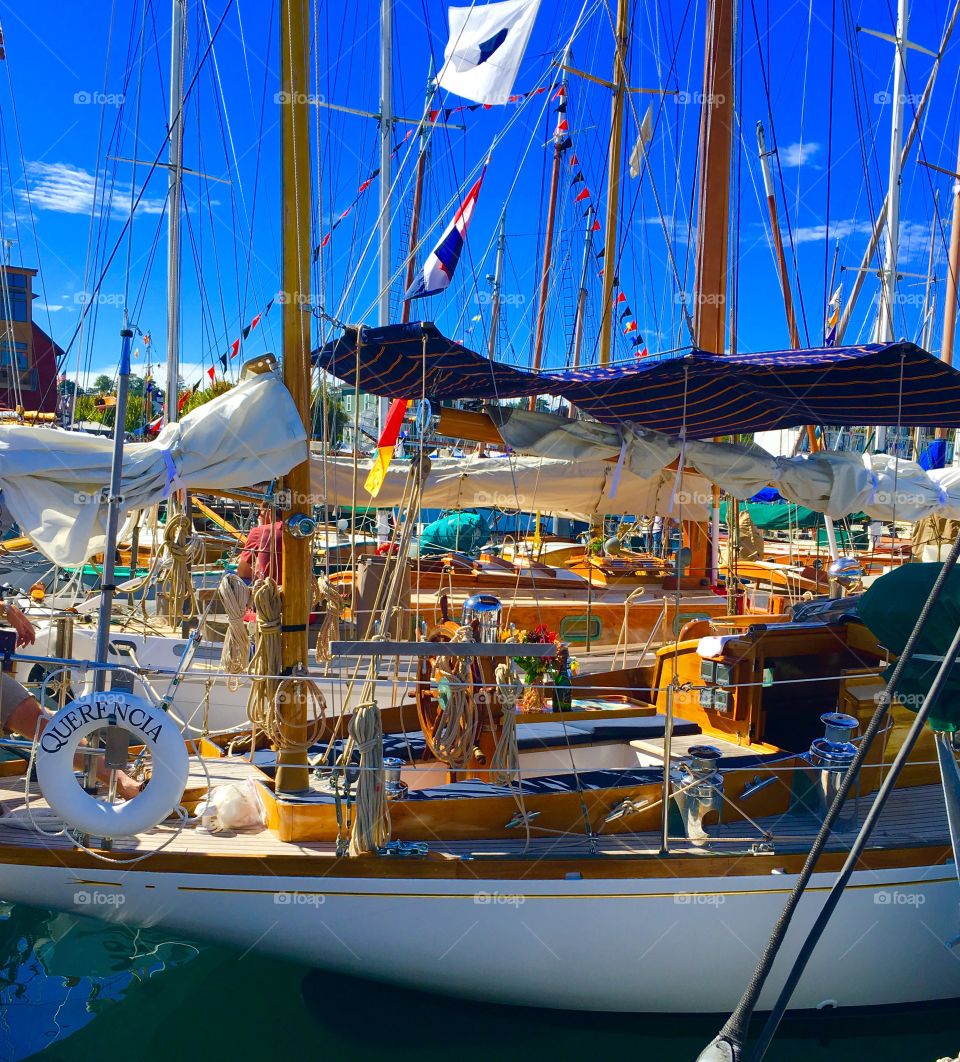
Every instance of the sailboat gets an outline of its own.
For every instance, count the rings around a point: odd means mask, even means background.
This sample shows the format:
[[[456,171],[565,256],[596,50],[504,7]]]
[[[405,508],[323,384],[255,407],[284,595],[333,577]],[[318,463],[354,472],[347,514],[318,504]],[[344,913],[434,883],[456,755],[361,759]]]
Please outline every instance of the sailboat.
[[[108,660],[109,606],[100,619],[98,660],[46,659],[46,664],[100,674],[99,687],[65,705],[29,749],[32,771],[0,777],[0,890],[8,898],[258,949],[332,970],[496,1002],[602,1011],[725,1012],[734,1004],[861,746],[893,655],[907,648],[881,640],[846,597],[810,603],[807,617],[696,616],[639,663],[572,677],[567,698],[557,673],[545,698],[557,711],[516,712],[519,660],[542,678],[559,650],[552,642],[517,641],[495,596],[474,596],[419,638],[396,622],[414,521],[398,521],[364,630],[326,645],[352,696],[331,713],[309,654],[311,464],[307,448],[311,365],[310,268],[309,9],[305,0],[280,3],[283,200],[283,381],[263,363],[231,395],[128,454],[147,502],[173,487],[241,489],[261,480],[235,456],[221,472],[187,460],[229,417],[259,422],[265,450],[280,425],[287,435],[270,453],[270,476],[284,476],[284,586],[260,586],[256,655],[232,677],[250,698],[253,735],[183,739],[176,668],[169,693],[153,697],[146,685],[169,669]],[[741,498],[747,485],[777,482],[828,512],[856,501],[885,514],[876,480],[912,471],[834,453],[779,461],[713,437],[733,434],[731,423],[772,428],[797,411],[785,400],[754,411],[742,380],[763,378],[772,394],[786,395],[806,381],[805,416],[827,423],[838,402],[867,424],[892,420],[883,392],[897,388],[897,423],[935,424],[960,420],[960,375],[908,342],[724,357],[726,260],[718,241],[703,238],[699,250],[696,350],[646,365],[588,367],[567,373],[527,373],[444,341],[427,357],[428,326],[377,326],[392,350],[363,362],[383,398],[395,398],[387,370],[405,361],[476,397],[492,374],[500,395],[561,394],[592,420],[545,421],[524,408],[500,417],[497,428],[533,456],[546,434],[565,441],[581,462],[646,468],[664,491],[694,475]],[[957,882],[933,736],[921,738],[841,901],[840,915],[793,995],[796,1008],[878,1006],[957,997],[960,977],[949,943],[955,936]],[[709,0],[700,233],[727,231],[734,14],[729,0]],[[785,951],[795,954],[910,728],[910,700],[895,700],[815,872]],[[84,793],[73,777],[73,755],[88,734],[110,768],[152,766],[143,793],[122,804]],[[87,539],[103,520],[105,558],[112,558],[125,458],[121,437],[114,452],[94,443],[80,447],[92,482],[113,478],[112,503],[93,512]],[[383,703],[382,663],[396,656],[416,663],[415,704]],[[930,511],[960,505],[960,485],[948,474],[910,481]],[[627,0],[618,0],[614,99],[626,96]],[[431,489],[431,460],[423,450],[405,468],[412,507]],[[911,625],[920,603],[895,596],[880,608]],[[876,383],[853,404],[843,386],[852,374]],[[715,386],[700,407],[681,400],[691,384]],[[332,343],[316,353],[342,378]],[[759,1002],[768,1005],[783,981],[772,978]],[[30,496],[24,486],[21,512],[28,527]]]

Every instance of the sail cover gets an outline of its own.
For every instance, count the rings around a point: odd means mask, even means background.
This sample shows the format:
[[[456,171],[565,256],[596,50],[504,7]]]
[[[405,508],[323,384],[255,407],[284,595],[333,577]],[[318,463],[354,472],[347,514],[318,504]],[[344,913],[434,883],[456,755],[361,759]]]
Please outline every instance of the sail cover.
[[[247,380],[165,428],[154,441],[125,446],[122,485],[122,512],[149,506],[167,498],[173,490],[183,488],[232,489],[272,480],[308,457],[304,427],[290,394],[278,376],[263,374]],[[11,426],[0,428],[0,487],[3,503],[32,542],[53,564],[78,565],[104,547],[107,509],[105,494],[110,482],[113,440],[52,429]]]
[[[641,477],[625,466],[617,474],[617,463],[595,457],[576,461],[520,455],[481,457],[475,455],[467,458],[434,458],[423,486],[421,505],[428,508],[455,509],[490,508],[541,512],[583,519],[596,514],[672,515],[678,519],[707,520],[711,500],[710,485],[703,477],[690,473],[680,476],[666,468]],[[358,460],[355,482],[353,459],[316,456],[311,460],[311,488],[314,502],[346,506],[369,503],[360,486],[372,463]],[[410,461],[394,461],[388,469],[376,501],[378,507],[407,509],[411,503]]]
[[[616,426],[629,422],[670,434],[699,439],[807,424],[857,424],[943,427],[960,425],[960,373],[910,342],[720,356],[696,349],[682,356],[649,358],[622,365],[534,373],[488,359],[442,336],[432,323],[421,323],[378,328],[352,327],[314,353],[315,361],[324,369],[361,390],[390,397],[444,400],[463,398],[496,400],[542,394],[561,396],[598,421]]]

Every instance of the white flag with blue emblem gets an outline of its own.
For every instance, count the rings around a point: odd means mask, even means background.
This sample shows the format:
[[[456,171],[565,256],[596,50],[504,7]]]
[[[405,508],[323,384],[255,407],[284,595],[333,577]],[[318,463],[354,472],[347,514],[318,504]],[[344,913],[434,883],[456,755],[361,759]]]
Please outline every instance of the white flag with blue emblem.
[[[482,104],[506,104],[510,97],[522,57],[526,49],[541,0],[504,0],[496,3],[449,8],[449,38],[438,80],[438,87]]]

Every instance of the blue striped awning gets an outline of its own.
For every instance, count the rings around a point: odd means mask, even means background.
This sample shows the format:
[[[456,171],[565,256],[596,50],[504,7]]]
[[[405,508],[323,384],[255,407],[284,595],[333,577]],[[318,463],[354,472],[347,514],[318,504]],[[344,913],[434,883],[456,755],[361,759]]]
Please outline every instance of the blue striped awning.
[[[683,356],[647,359],[623,365],[534,373],[488,359],[442,336],[433,324],[413,323],[381,328],[351,328],[315,353],[315,362],[350,385],[387,397],[497,400],[540,394],[561,396],[604,424],[631,422],[675,435],[685,429],[688,437],[700,438],[810,424],[960,427],[960,373],[910,342],[720,356],[694,349]]]

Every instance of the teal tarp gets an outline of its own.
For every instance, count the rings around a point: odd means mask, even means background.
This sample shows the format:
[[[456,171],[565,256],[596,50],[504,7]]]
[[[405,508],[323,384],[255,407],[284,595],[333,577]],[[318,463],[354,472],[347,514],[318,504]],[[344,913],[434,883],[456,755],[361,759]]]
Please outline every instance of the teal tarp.
[[[446,515],[424,527],[421,537],[420,553],[443,553],[455,551],[471,554],[476,553],[490,539],[490,526],[481,514],[469,512],[458,512]]]
[[[754,524],[762,531],[784,531],[823,527],[823,515],[803,506],[787,502],[780,502],[747,502],[746,507]],[[727,501],[723,501],[720,508],[722,524],[726,522]],[[862,512],[845,517],[849,521],[856,522],[865,519]],[[745,506],[741,503],[740,512]]]

